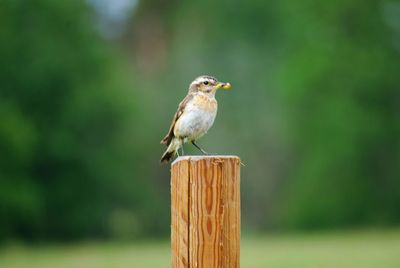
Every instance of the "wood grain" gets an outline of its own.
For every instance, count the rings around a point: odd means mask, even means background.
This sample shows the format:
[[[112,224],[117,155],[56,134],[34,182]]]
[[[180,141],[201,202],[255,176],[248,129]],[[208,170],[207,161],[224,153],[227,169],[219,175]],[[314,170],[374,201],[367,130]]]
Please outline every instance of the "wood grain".
[[[172,223],[171,228],[171,238],[172,258],[172,267],[189,267],[189,216],[189,210],[188,206],[189,202],[189,168],[190,166],[188,161],[176,162],[172,167],[171,173],[174,174],[171,180],[171,219]]]
[[[190,156],[178,158],[172,165],[171,190],[171,214],[172,224],[171,229],[172,263],[173,268],[183,267],[198,268],[236,268],[240,266],[240,159],[235,156]]]

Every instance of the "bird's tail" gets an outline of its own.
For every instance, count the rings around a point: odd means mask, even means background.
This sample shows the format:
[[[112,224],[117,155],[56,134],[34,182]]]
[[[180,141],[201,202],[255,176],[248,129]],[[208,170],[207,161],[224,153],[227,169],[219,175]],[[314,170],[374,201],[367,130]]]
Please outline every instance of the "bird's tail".
[[[163,155],[161,159],[160,160],[161,163],[166,163],[170,161],[172,157],[176,154],[176,151],[170,152],[166,151]]]
[[[173,157],[176,155],[177,151],[181,146],[182,144],[182,140],[178,138],[173,138],[167,149],[164,153],[160,160],[161,163],[165,163],[170,161],[172,157]]]

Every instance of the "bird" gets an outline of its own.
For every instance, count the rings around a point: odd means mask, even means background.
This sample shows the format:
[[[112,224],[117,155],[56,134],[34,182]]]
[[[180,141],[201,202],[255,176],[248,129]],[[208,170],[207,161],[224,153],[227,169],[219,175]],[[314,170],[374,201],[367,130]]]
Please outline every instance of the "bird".
[[[182,155],[184,154],[183,149],[183,144],[189,142],[190,142],[205,155],[209,154],[197,145],[196,141],[204,135],[210,129],[214,122],[217,112],[218,104],[215,98],[216,90],[221,89],[228,90],[232,88],[230,83],[219,82],[215,77],[207,75],[202,75],[193,80],[190,84],[186,97],[181,101],[175,114],[167,134],[161,141],[160,144],[165,144],[167,148],[160,160],[161,163],[168,163],[174,156],[178,154],[178,150],[182,147]]]

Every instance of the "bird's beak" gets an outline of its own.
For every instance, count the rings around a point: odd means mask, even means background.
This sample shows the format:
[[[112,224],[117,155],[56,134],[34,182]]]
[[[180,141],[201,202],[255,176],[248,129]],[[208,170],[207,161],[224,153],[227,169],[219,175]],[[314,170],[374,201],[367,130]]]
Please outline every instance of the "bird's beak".
[[[219,82],[216,87],[217,89],[221,88],[227,90],[231,89],[231,85],[228,81],[228,83]]]

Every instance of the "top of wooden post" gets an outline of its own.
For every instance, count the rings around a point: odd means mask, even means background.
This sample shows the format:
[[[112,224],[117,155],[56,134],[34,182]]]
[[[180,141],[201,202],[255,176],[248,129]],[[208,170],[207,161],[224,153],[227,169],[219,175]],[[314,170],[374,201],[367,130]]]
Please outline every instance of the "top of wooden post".
[[[238,156],[232,155],[188,155],[186,156],[181,156],[176,158],[171,164],[171,166],[181,161],[198,161],[207,159],[208,160],[215,160],[234,159],[240,161],[240,159]]]

